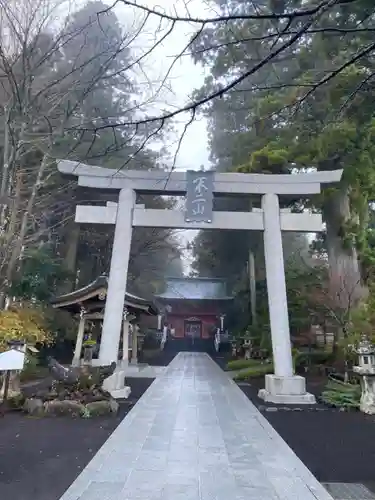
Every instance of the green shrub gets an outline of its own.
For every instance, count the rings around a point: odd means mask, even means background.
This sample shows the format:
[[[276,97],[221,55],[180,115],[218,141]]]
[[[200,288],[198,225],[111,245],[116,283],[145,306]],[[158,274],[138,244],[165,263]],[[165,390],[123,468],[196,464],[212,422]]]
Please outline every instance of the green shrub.
[[[24,367],[21,373],[21,380],[29,380],[35,377],[35,375],[38,371],[38,366],[39,364],[37,356],[33,354],[27,353],[25,357],[25,360]]]
[[[325,390],[322,393],[321,398],[324,403],[337,407],[354,408],[359,408],[360,405],[361,391],[360,385],[348,383],[329,377]]]
[[[333,353],[318,349],[304,352],[297,352],[295,359],[295,367],[314,365],[326,364],[330,359]]]
[[[229,361],[226,366],[226,370],[231,371],[241,370],[247,368],[259,365],[259,360],[251,359],[245,360],[247,359],[241,359],[237,360]]]
[[[274,373],[273,363],[260,363],[258,360],[258,364],[244,369],[235,375],[233,379],[237,381],[241,381],[252,378],[257,378],[265,375]]]
[[[26,355],[26,359],[24,367],[20,374],[20,379],[22,382],[26,382],[34,380],[48,376],[49,372],[47,367],[40,366],[38,356],[33,354],[27,353]]]
[[[319,349],[312,350],[308,352],[301,352],[297,349],[293,347],[292,353],[294,368],[297,369],[304,366],[317,365],[324,364],[330,360],[332,353]],[[229,361],[226,366],[226,370],[229,371],[243,370],[265,366],[263,362],[262,364],[258,359],[250,359],[248,360],[242,359],[237,360]],[[260,375],[264,374],[262,372]]]

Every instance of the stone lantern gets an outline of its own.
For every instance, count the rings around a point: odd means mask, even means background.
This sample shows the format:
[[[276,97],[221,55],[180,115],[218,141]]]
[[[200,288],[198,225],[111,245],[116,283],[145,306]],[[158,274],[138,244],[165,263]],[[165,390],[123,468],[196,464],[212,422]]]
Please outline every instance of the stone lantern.
[[[250,359],[251,358],[252,342],[250,338],[244,338],[243,344],[244,352],[244,356],[246,360]]]
[[[221,332],[220,328],[217,328],[216,331],[214,338],[214,343],[215,351],[218,352],[219,352],[220,348],[221,338]]]
[[[158,320],[157,327],[158,332],[161,332],[162,330],[162,321],[163,317],[160,313],[159,315],[158,313],[157,322]]]
[[[370,414],[375,414],[375,347],[369,340],[366,335],[362,335],[361,340],[358,345],[353,351],[358,355],[358,365],[353,367],[353,371],[361,377],[361,389],[362,391],[360,403],[360,410],[365,413]]]
[[[231,342],[231,347],[232,357],[236,357],[237,355],[237,343],[236,339],[233,339]]]
[[[358,346],[355,351],[359,357],[358,366],[366,370],[374,371],[375,367],[375,348],[373,344],[369,341],[366,335],[362,335],[361,341],[359,342]]]
[[[224,323],[225,315],[223,314],[221,314],[219,318],[220,320],[220,331],[224,331]]]
[[[84,340],[83,345],[83,349],[84,347],[83,354],[83,365],[90,366],[92,365],[92,362],[94,350],[96,346],[96,341],[91,338],[91,334]]]

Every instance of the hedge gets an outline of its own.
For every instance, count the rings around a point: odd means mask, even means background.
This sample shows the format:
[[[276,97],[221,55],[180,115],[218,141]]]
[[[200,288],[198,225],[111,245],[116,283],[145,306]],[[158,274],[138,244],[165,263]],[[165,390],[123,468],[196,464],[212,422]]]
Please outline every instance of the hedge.
[[[233,380],[240,381],[252,378],[257,378],[263,376],[267,374],[274,374],[274,368],[273,363],[260,363],[258,360],[258,364],[244,369],[242,370],[233,377]]]
[[[226,366],[226,370],[228,371],[232,371],[241,370],[247,368],[248,368],[259,365],[259,360],[253,359],[247,359],[249,360],[243,359],[239,359],[237,360],[229,361]]]
[[[327,363],[332,355],[331,353],[321,350],[313,350],[309,352],[301,352],[295,351],[293,356],[295,365],[295,369],[301,366],[316,365],[323,364]],[[226,371],[235,371],[250,368],[255,366],[259,366],[260,362],[258,359],[250,359],[248,360],[242,359],[237,360],[229,361],[226,366]]]

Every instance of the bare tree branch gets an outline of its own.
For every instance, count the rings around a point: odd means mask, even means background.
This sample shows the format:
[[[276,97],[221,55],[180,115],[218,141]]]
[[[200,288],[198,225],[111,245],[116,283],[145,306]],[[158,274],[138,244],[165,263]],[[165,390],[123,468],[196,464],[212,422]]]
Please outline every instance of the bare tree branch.
[[[178,15],[173,16],[165,12],[161,12],[143,5],[127,0],[118,0],[107,10],[111,9],[119,3],[136,8],[148,14],[152,14],[161,18],[162,19],[174,22],[179,22],[199,24],[203,26],[210,24],[215,24],[235,20],[274,20],[287,19],[287,20],[304,17],[313,16],[319,12],[323,8],[329,5],[331,2],[324,0],[317,5],[311,8],[291,11],[280,14],[271,12],[255,14],[232,14],[225,16],[220,16],[209,18],[204,18],[177,16]],[[354,2],[357,0],[337,0],[335,4],[349,4]]]
[[[218,90],[213,92],[206,96],[182,107],[159,116],[155,116],[133,121],[132,120],[109,125],[104,125],[93,127],[73,127],[71,130],[83,129],[88,131],[95,132],[115,127],[129,127],[143,124],[159,122],[162,127],[167,120],[171,119],[182,113],[196,110],[212,100],[219,98],[231,90],[272,61],[280,54],[290,47],[303,36],[322,14],[334,5],[338,4],[339,0],[331,0],[322,4],[316,12],[291,38],[272,51],[267,55],[258,63],[254,65],[247,71],[243,73],[228,84],[223,86]]]

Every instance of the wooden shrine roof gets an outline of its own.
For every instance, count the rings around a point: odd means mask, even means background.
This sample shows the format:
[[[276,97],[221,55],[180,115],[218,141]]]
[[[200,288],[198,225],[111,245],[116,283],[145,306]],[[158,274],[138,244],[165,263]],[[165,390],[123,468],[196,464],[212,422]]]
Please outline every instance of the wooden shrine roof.
[[[100,276],[93,282],[82,288],[55,298],[51,300],[51,305],[55,308],[63,309],[75,314],[80,313],[82,307],[88,312],[92,313],[99,312],[104,309],[108,285],[108,280],[107,276]],[[156,316],[159,311],[155,304],[152,302],[127,292],[126,293],[124,307],[131,313],[141,313],[152,316]]]
[[[156,296],[157,299],[172,300],[170,299],[189,300],[200,300],[223,301],[228,301],[233,299],[233,297],[227,294],[227,288],[225,280],[217,278],[192,278],[168,278],[166,281],[166,288],[164,292]]]

